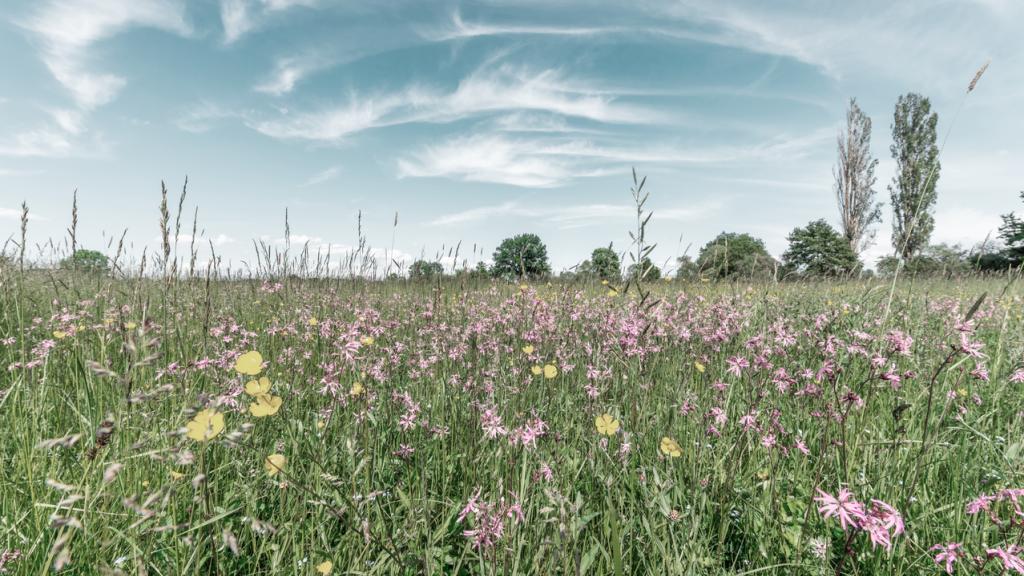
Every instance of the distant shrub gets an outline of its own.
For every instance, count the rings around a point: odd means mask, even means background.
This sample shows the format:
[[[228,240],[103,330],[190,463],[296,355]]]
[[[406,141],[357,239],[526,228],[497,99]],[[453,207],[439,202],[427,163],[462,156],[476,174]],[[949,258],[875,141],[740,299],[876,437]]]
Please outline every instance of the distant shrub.
[[[746,278],[766,278],[774,275],[777,264],[776,260],[768,253],[762,240],[745,233],[722,233],[702,247],[697,260],[697,266],[702,276],[721,279]]]
[[[443,275],[443,267],[441,263],[435,261],[433,262],[420,259],[413,262],[410,268],[410,279],[415,280],[428,280]]]
[[[60,261],[59,268],[66,270],[74,270],[93,273],[105,273],[109,272],[109,259],[102,253],[94,250],[80,249],[75,251],[73,255]]]

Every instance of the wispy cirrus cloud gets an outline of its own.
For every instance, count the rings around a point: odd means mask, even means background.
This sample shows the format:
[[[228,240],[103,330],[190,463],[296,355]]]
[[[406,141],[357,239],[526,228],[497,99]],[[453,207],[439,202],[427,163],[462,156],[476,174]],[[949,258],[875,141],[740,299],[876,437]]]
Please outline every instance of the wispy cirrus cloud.
[[[601,34],[628,32],[628,28],[618,27],[588,27],[503,24],[464,21],[460,13],[457,9],[452,14],[450,22],[444,25],[431,28],[423,28],[420,32],[422,38],[433,41],[443,41],[490,36],[520,35],[581,36],[591,36]]]
[[[783,137],[747,145],[711,146],[634,145],[610,144],[593,140],[559,136],[511,137],[498,133],[485,133],[453,137],[439,143],[427,145],[418,151],[398,160],[397,166],[399,178],[422,177],[438,177],[471,182],[489,182],[524,187],[553,188],[563,186],[577,179],[602,176],[618,172],[635,164],[672,166],[725,164],[745,162],[764,162],[797,158],[830,139],[831,131],[823,130],[793,137]]]
[[[340,166],[331,166],[313,175],[300,185],[300,187],[308,187],[315,186],[334,179],[340,174],[341,170]]]
[[[569,229],[604,224],[613,221],[635,219],[636,209],[635,205],[623,204],[586,204],[555,206],[530,205],[514,201],[468,209],[439,217],[429,222],[429,226],[447,226],[478,223],[493,219],[516,218],[528,218],[542,221],[562,229]],[[706,202],[694,206],[666,208],[654,210],[654,219],[667,221],[686,222],[706,217],[721,208],[721,202]]]
[[[39,38],[42,46],[42,59],[54,78],[69,91],[80,108],[91,109],[110,102],[127,82],[124,78],[110,73],[90,71],[90,49],[94,44],[131,27],[150,27],[185,36],[191,34],[191,28],[185,18],[185,5],[176,0],[135,0],[125,3],[116,3],[99,0],[59,0],[39,3],[35,13],[20,24]]]
[[[501,65],[491,69],[480,69],[463,79],[453,91],[446,91],[420,86],[411,86],[401,91],[377,96],[361,97],[352,96],[346,104],[313,112],[288,114],[285,118],[250,122],[251,127],[264,134],[275,138],[335,142],[353,134],[373,128],[417,122],[424,123],[446,123],[484,114],[511,111],[537,111],[607,123],[650,123],[659,119],[659,114],[650,109],[622,102],[606,90],[599,90],[583,81],[566,78],[560,71],[551,69],[534,72],[522,67]]]
[[[281,12],[294,7],[312,7],[318,4],[318,0],[220,0],[220,14],[225,44],[232,44],[248,33],[258,28],[266,20],[276,12]]]
[[[311,74],[329,67],[333,64],[332,60],[320,55],[311,54],[307,55],[283,57],[276,60],[272,73],[263,81],[253,87],[256,92],[267,94],[278,97],[291,93],[299,82]]]

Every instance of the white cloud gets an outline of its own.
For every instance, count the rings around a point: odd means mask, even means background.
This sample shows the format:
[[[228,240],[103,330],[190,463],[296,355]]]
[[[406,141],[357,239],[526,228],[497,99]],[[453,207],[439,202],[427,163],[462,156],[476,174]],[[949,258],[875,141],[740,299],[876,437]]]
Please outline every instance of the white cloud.
[[[450,23],[446,26],[429,30],[424,30],[420,33],[426,40],[441,41],[488,36],[517,35],[588,36],[616,32],[623,32],[628,29],[616,27],[569,27],[526,25],[504,25],[464,22],[459,11],[454,11]]]
[[[534,72],[506,65],[487,69],[480,69],[463,80],[454,91],[447,93],[414,85],[399,92],[373,97],[351,97],[348,104],[316,112],[290,114],[282,119],[251,122],[251,127],[268,136],[285,139],[301,139],[330,142],[373,128],[416,122],[444,123],[488,113],[507,111],[530,111],[543,112],[607,123],[650,123],[658,120],[658,115],[647,109],[617,102],[613,95],[581,81],[566,79],[557,69]]]
[[[610,204],[587,204],[563,206],[545,206],[525,205],[519,202],[506,202],[501,204],[474,208],[445,215],[430,221],[428,225],[440,227],[481,222],[497,218],[526,218],[542,221],[562,229],[570,229],[603,224],[610,221],[635,219],[636,213],[635,205],[629,204],[616,205]],[[686,207],[680,207],[653,209],[652,221],[665,221],[688,222],[697,220],[705,217],[721,208],[721,203],[712,202]]]
[[[220,0],[220,14],[224,35],[224,44],[232,44],[246,34],[258,28],[270,13],[285,11],[296,6],[312,7],[319,3],[315,0],[261,0],[257,2],[252,0]]]
[[[209,131],[217,120],[245,116],[241,111],[226,109],[209,101],[203,101],[178,116],[174,122],[177,127],[184,131],[199,134]]]
[[[336,178],[340,171],[340,167],[336,166],[332,166],[313,175],[303,183],[302,182],[301,187],[308,187],[320,184]]]
[[[173,0],[135,0],[131,2],[117,3],[101,0],[63,0],[46,2],[22,25],[40,38],[43,47],[42,59],[54,77],[69,90],[80,108],[90,109],[109,103],[126,83],[124,79],[113,74],[92,72],[87,69],[90,47],[97,42],[106,39],[127,28],[135,26],[151,27],[183,35],[189,35],[191,30],[184,17],[184,4]]]
[[[0,156],[27,157],[63,157],[71,155],[73,151],[73,144],[66,134],[52,129],[44,128],[23,132],[15,135],[11,141],[5,142],[0,140]]]
[[[274,96],[281,96],[292,92],[298,82],[309,75],[317,71],[330,66],[330,60],[317,56],[302,56],[300,57],[289,57],[281,58],[276,61],[274,70],[270,77],[252,88],[256,91]]]
[[[595,177],[622,171],[635,164],[668,166],[722,164],[744,162],[765,162],[799,158],[821,142],[826,137],[816,131],[809,134],[795,137],[779,137],[769,141],[745,146],[699,147],[692,148],[662,144],[656,146],[619,144],[608,145],[586,139],[544,136],[523,138],[511,138],[501,134],[484,133],[450,138],[440,143],[428,145],[417,152],[400,159],[397,164],[399,177],[441,177],[474,182],[490,182],[526,187],[548,188],[562,186],[578,178]]]
[[[248,4],[246,0],[221,0],[220,5],[220,13],[224,34],[224,41],[229,44],[235,41],[251,29],[253,24],[249,14]]]

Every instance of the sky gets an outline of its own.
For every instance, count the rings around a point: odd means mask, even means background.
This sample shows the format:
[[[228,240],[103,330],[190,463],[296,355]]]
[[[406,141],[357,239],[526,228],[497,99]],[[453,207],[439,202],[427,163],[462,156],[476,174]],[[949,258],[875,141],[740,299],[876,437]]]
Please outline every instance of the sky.
[[[406,264],[419,257],[449,261],[457,245],[460,264],[487,260],[504,237],[531,231],[545,240],[554,270],[571,268],[603,245],[626,251],[635,216],[631,203],[632,168],[645,177],[655,262],[671,268],[677,255],[692,254],[721,231],[752,233],[780,257],[791,229],[821,217],[838,224],[833,188],[835,141],[851,96],[873,120],[878,199],[888,204],[894,164],[889,151],[893,104],[901,93],[918,92],[929,97],[938,116],[942,151],[934,241],[972,245],[996,234],[1001,214],[1019,208],[1018,191],[1024,187],[1024,34],[1024,2],[1013,0],[720,1],[710,0],[608,2],[552,0],[430,1],[226,0],[6,0],[0,14],[0,242],[19,235],[21,202],[29,203],[29,255],[45,242],[66,239],[74,190],[78,195],[78,244],[111,254],[122,233],[132,254],[159,247],[160,181],[166,181],[173,205],[188,175],[182,242],[189,241],[196,208],[202,261],[212,245],[224,262],[239,266],[255,261],[253,239],[281,247],[288,212],[292,243],[341,255],[358,243],[359,225],[374,253]],[[869,263],[890,252],[890,212],[886,206],[874,246],[863,255]],[[974,93],[965,91],[976,70],[992,62]]]

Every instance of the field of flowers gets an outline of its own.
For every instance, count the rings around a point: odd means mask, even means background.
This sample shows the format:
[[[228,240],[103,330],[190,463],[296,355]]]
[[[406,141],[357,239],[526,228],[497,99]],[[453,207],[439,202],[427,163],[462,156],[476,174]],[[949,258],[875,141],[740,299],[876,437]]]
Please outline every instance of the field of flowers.
[[[1024,436],[1023,291],[1005,280],[816,284],[659,284],[642,307],[632,293],[595,285],[327,280],[239,281],[127,280],[40,274],[0,276],[0,572],[98,574],[959,574],[1024,572]]]

